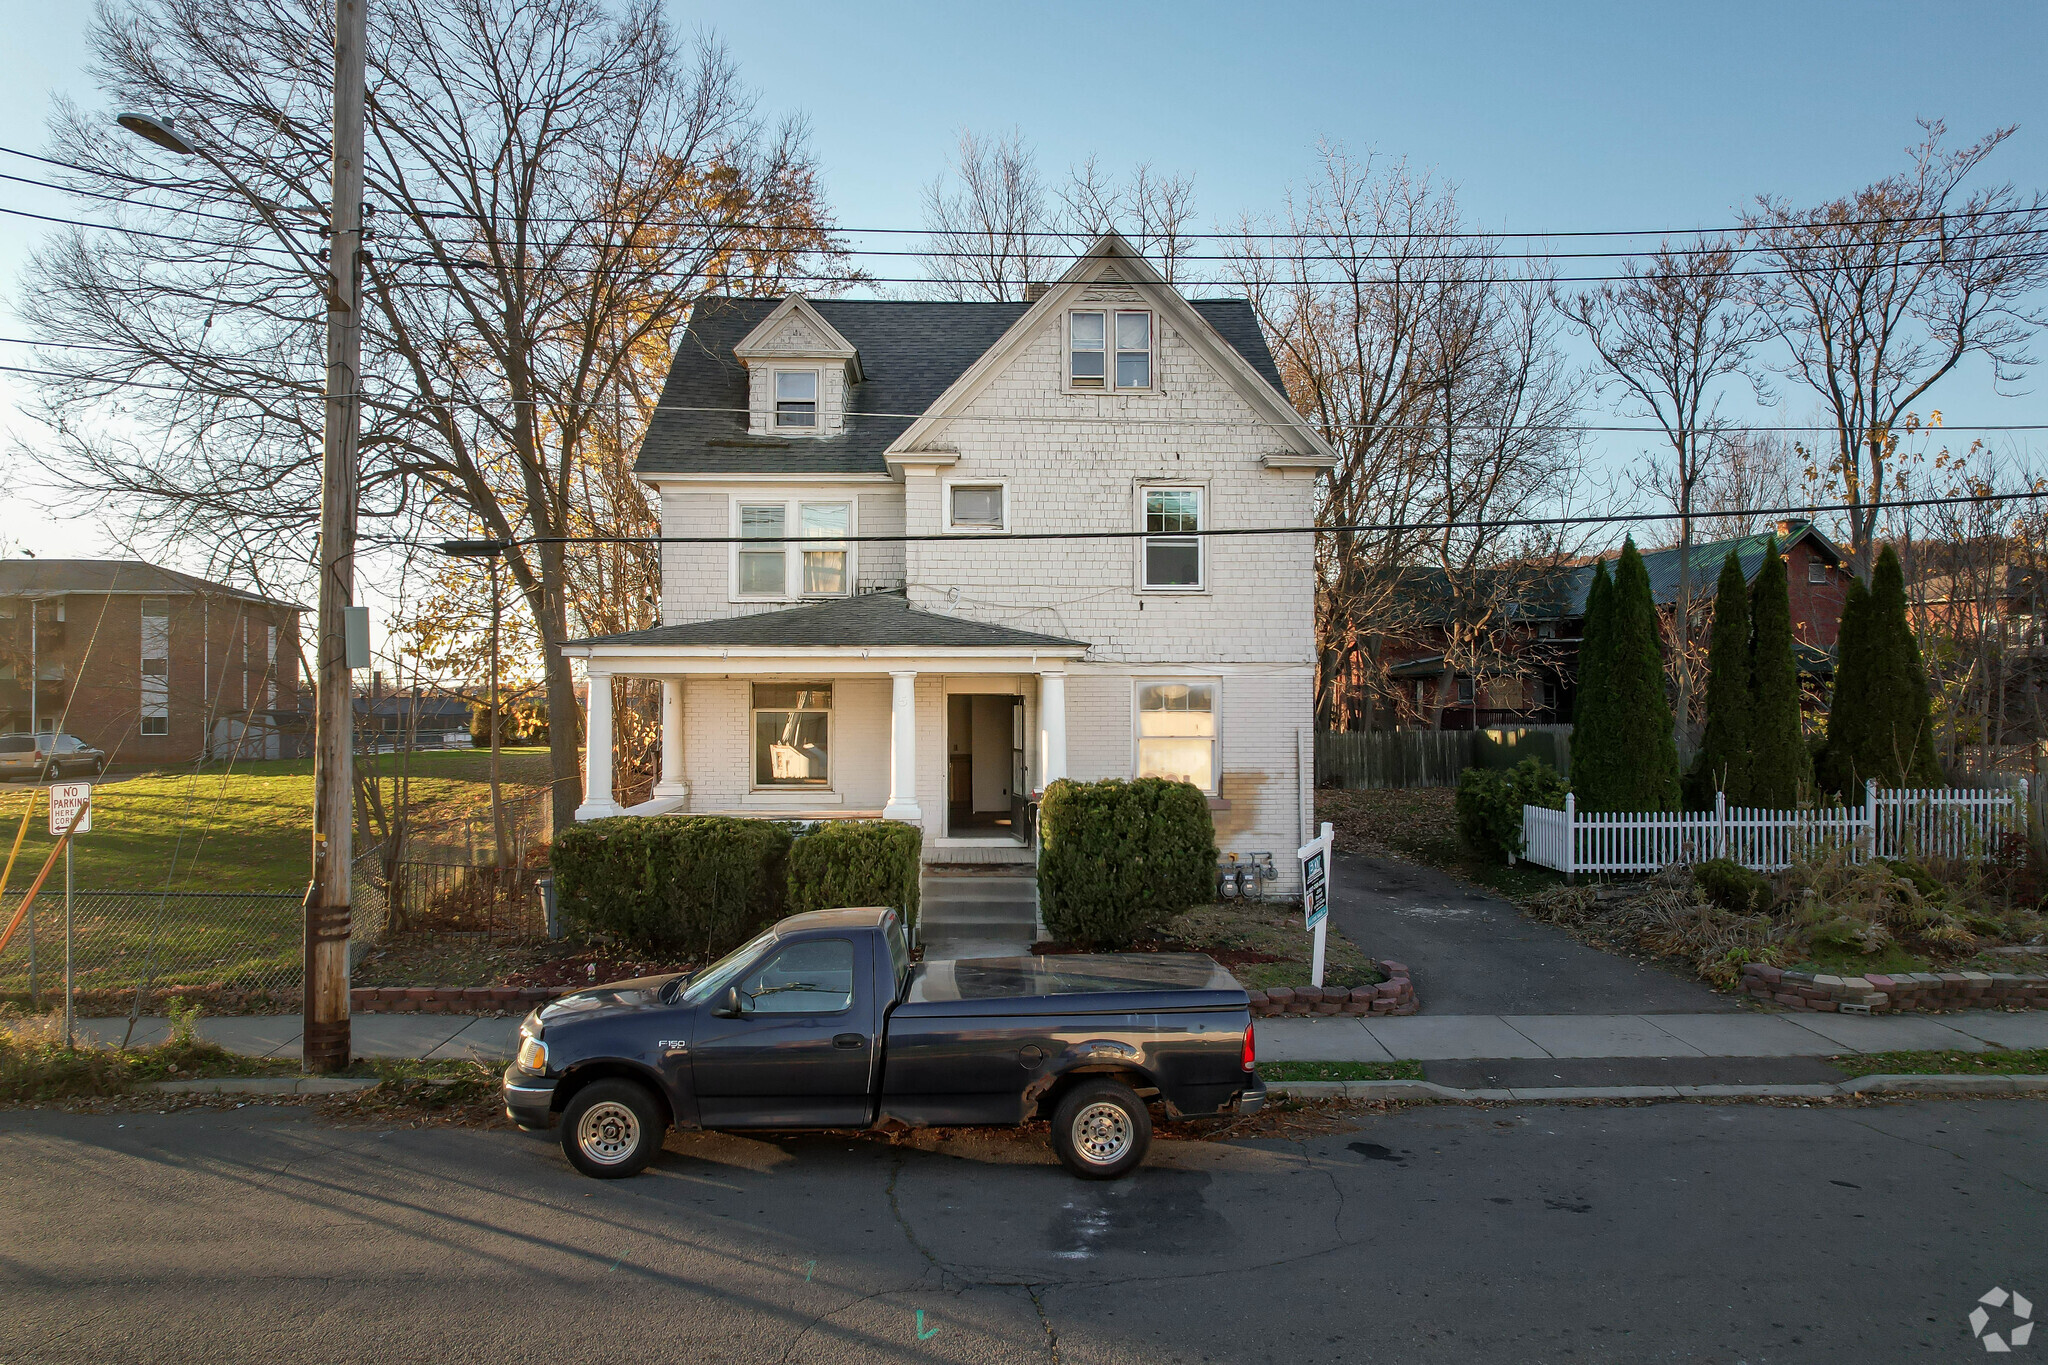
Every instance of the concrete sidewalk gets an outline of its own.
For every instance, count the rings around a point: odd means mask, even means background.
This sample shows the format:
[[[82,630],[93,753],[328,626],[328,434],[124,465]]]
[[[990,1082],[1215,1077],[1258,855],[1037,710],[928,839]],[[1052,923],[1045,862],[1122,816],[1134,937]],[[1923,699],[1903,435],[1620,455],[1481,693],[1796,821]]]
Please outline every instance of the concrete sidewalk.
[[[1973,1012],[1926,1016],[1860,1017],[1823,1014],[1451,1015],[1393,1018],[1266,1019],[1256,1022],[1258,1054],[1263,1061],[1450,1061],[1474,1059],[1793,1058],[1876,1052],[2048,1047],[2048,1013]],[[420,1015],[358,1015],[352,1020],[353,1050],[358,1056],[507,1061],[517,1047],[517,1018]],[[294,1057],[300,1052],[298,1016],[224,1016],[200,1020],[201,1035],[232,1051],[259,1056]],[[117,1018],[79,1020],[79,1029],[111,1045],[121,1040],[128,1021]],[[167,1025],[163,1019],[144,1019],[136,1028],[133,1043],[146,1046],[164,1038]]]

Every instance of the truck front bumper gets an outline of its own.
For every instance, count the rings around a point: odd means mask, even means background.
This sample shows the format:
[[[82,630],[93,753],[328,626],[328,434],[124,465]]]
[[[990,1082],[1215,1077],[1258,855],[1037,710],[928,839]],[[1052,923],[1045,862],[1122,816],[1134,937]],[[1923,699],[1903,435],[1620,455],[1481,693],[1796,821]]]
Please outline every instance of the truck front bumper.
[[[506,1116],[524,1129],[546,1129],[553,1126],[557,1117],[553,1110],[553,1096],[557,1080],[522,1070],[516,1064],[508,1067],[502,1078]]]
[[[1237,1113],[1246,1116],[1258,1113],[1265,1105],[1267,1098],[1267,1088],[1263,1080],[1256,1080],[1243,1092],[1237,1103]]]

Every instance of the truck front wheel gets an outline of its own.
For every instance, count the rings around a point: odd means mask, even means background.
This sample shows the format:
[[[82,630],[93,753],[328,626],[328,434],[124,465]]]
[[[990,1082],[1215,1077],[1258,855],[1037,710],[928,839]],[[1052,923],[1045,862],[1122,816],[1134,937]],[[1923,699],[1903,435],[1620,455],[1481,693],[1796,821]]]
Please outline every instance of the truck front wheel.
[[[1052,1142],[1056,1153],[1069,1170],[1084,1179],[1109,1179],[1118,1177],[1141,1164],[1149,1147],[1152,1129],[1147,1107],[1130,1088],[1116,1080],[1084,1081],[1069,1092],[1056,1107],[1051,1126]]]
[[[610,1079],[593,1082],[576,1093],[564,1109],[561,1128],[562,1142],[567,1158],[583,1175],[613,1180],[634,1175],[646,1167],[662,1147],[666,1130],[656,1098],[643,1086],[631,1080]]]

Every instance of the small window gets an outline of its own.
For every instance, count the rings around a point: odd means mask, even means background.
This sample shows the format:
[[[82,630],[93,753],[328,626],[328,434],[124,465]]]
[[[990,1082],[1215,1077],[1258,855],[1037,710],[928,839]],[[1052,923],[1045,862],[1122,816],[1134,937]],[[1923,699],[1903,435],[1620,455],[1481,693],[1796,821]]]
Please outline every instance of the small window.
[[[758,684],[754,686],[754,786],[768,788],[826,787],[829,782],[829,739],[831,687],[823,684]]]
[[[1808,583],[1813,584],[1823,584],[1829,581],[1828,566],[1821,558],[1815,557],[1808,560]]]
[[[170,614],[168,597],[146,597],[141,600],[140,613],[142,617],[167,620]]]
[[[1105,361],[1106,315],[1101,312],[1075,312],[1070,315],[1070,382],[1073,387],[1099,389],[1105,387],[1106,377]]]
[[[168,716],[143,716],[140,722],[140,734],[144,736],[168,736]]]
[[[847,591],[847,548],[843,540],[836,544],[818,542],[807,538],[823,536],[843,537],[847,534],[850,510],[848,504],[843,503],[805,503],[800,506],[800,533],[807,541],[801,546],[802,564],[802,590],[805,595],[845,595]]]
[[[1456,680],[1456,692],[1458,705],[1469,706],[1474,704],[1476,692],[1474,679],[1468,677],[1461,677]]]
[[[817,424],[818,372],[807,371],[778,371],[775,375],[775,423],[777,427],[802,428],[815,428]]]
[[[1000,485],[954,485],[949,488],[949,526],[954,529],[973,530],[1005,530],[1004,488]]]
[[[1151,488],[1144,490],[1143,586],[1148,589],[1199,590],[1203,583],[1203,551],[1201,537],[1202,490],[1193,488]]]
[[[1151,387],[1151,315],[1146,312],[1117,312],[1116,317],[1116,388],[1121,389],[1142,389]]]
[[[786,595],[786,549],[783,543],[786,509],[783,503],[741,505],[739,511],[740,535],[743,539],[771,542],[758,549],[743,543],[737,553],[737,592],[739,596],[781,597]]]
[[[1216,753],[1215,688],[1211,683],[1146,682],[1138,684],[1137,776],[1189,782],[1205,792],[1215,792]]]
[[[168,669],[168,660],[157,656],[157,658],[146,658],[142,660],[141,670],[144,677],[167,677]]]
[[[761,967],[747,975],[738,987],[748,1011],[765,1014],[837,1014],[851,1008],[854,962],[853,943],[844,939],[826,939],[791,944],[772,954]]]

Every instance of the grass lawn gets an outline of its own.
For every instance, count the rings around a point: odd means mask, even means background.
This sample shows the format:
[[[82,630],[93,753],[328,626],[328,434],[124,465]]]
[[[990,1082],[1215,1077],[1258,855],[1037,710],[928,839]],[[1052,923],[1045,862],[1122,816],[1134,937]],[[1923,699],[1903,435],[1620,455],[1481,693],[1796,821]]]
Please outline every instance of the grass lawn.
[[[130,890],[253,891],[302,890],[309,877],[313,762],[301,760],[249,760],[198,770],[158,770],[103,782],[95,788],[92,833],[79,836],[74,856],[74,878],[79,889]],[[488,807],[488,751],[452,750],[359,757],[364,769],[389,778],[409,762],[418,824],[454,819]],[[0,859],[4,859],[32,799],[36,806],[8,889],[25,892],[55,841],[47,832],[47,805],[38,789],[12,784],[0,788]],[[502,773],[509,795],[522,795],[548,785],[548,752],[538,748],[504,751]]]
[[[1905,1051],[1836,1056],[1829,1059],[1830,1064],[1850,1076],[1897,1074],[1906,1075],[2048,1075],[2048,1049],[1994,1049],[1979,1053],[1932,1051]]]
[[[1457,837],[1453,788],[1419,788],[1380,790],[1319,789],[1315,792],[1317,819],[1333,824],[1338,852],[1385,854],[1445,870],[1512,900],[1518,900],[1563,884],[1561,873],[1521,863],[1511,868],[1489,856],[1468,851]]]
[[[1259,1077],[1268,1082],[1423,1080],[1422,1064],[1416,1061],[1376,1062],[1295,1062],[1260,1062],[1257,1067]]]

